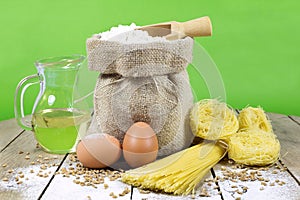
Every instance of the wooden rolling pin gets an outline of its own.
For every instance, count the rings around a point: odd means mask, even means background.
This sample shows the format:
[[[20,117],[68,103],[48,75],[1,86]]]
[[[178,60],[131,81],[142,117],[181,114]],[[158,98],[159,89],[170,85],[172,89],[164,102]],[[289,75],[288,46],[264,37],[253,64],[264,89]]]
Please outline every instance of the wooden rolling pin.
[[[161,23],[157,24],[149,25],[138,28],[138,30],[142,30],[147,31],[149,35],[154,37],[157,36],[164,37],[169,40],[173,40],[183,38],[187,36],[194,37],[207,36],[211,36],[212,34],[212,27],[210,19],[208,16],[207,16],[195,19],[185,22],[178,22],[174,21]]]

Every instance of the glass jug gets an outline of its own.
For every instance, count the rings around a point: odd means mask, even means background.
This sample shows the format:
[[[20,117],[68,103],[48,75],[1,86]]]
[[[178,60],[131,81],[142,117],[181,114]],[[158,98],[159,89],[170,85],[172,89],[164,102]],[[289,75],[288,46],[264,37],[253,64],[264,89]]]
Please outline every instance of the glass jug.
[[[79,96],[76,91],[76,85],[78,77],[78,71],[86,57],[79,55],[73,55],[71,56],[47,58],[36,61],[35,65],[39,74],[24,77],[18,84],[15,95],[15,102],[14,106],[15,110],[15,116],[20,126],[26,130],[31,130],[34,132],[36,140],[45,151],[52,153],[62,154],[75,151],[75,147],[81,135],[85,133],[90,117],[88,106],[82,99],[76,100]],[[23,100],[26,89],[30,86],[38,83],[40,84],[40,90],[33,107],[32,114],[31,123],[29,124],[24,123],[24,109]]]

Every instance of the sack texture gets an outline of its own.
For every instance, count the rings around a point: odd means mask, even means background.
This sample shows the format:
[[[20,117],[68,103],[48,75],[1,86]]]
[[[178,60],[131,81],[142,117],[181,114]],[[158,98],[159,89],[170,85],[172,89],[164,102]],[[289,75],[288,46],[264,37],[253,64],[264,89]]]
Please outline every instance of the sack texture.
[[[163,156],[171,154],[189,146],[193,138],[189,125],[189,111],[193,104],[193,97],[186,68],[192,59],[193,39],[188,37],[184,39],[164,42],[158,42],[135,44],[122,44],[118,42],[104,41],[94,36],[87,40],[87,45],[88,63],[89,69],[99,71],[100,75],[97,81],[94,93],[94,115],[88,133],[106,133],[114,136],[122,143],[125,133],[133,123],[140,121],[148,123],[157,134],[159,145],[159,150],[158,155]]]

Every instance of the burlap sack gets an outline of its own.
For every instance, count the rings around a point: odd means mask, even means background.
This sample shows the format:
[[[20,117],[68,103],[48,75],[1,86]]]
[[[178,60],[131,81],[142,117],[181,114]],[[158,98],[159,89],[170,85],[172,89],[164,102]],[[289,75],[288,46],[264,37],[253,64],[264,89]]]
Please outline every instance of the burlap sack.
[[[94,114],[91,125],[88,132],[93,133],[106,133],[114,136],[122,142],[125,134],[129,127],[135,122],[142,121],[148,123],[153,128],[157,135],[159,144],[159,156],[169,155],[182,149],[190,145],[194,135],[190,131],[188,118],[189,110],[193,104],[193,97],[186,68],[188,64],[192,59],[192,52],[193,40],[189,38],[174,41],[162,42],[156,42],[140,44],[122,44],[118,42],[106,41],[102,41],[98,37],[94,36],[87,40],[87,49],[89,69],[99,71],[100,75],[97,81],[94,93]]]

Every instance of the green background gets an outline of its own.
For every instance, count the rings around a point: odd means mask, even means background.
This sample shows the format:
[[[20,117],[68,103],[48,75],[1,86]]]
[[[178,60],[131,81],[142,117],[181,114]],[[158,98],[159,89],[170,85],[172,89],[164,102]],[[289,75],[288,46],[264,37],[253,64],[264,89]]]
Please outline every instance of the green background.
[[[33,64],[36,59],[52,56],[68,55],[76,53],[85,54],[85,40],[93,34],[101,32],[119,24],[129,24],[133,22],[139,25],[143,25],[173,20],[184,21],[207,15],[211,18],[213,25],[213,37],[207,38],[198,38],[197,40],[208,52],[218,67],[223,79],[226,91],[227,103],[234,108],[242,108],[248,105],[255,106],[262,106],[266,111],[300,116],[300,95],[299,91],[300,85],[300,56],[299,52],[300,44],[300,17],[299,13],[300,3],[295,0],[291,1],[233,0],[229,1],[177,0],[168,1],[156,0],[147,1],[137,0],[88,0],[82,1],[50,0],[0,0],[0,23],[1,27],[0,36],[0,86],[1,90],[0,107],[0,120],[14,118],[13,107],[14,92],[18,82],[26,76],[37,72]],[[26,112],[29,113],[36,95],[37,88],[29,91],[26,100]],[[205,89],[205,81],[199,80],[197,87],[201,98],[208,98],[209,94]],[[195,82],[195,76],[191,74],[191,79]]]

